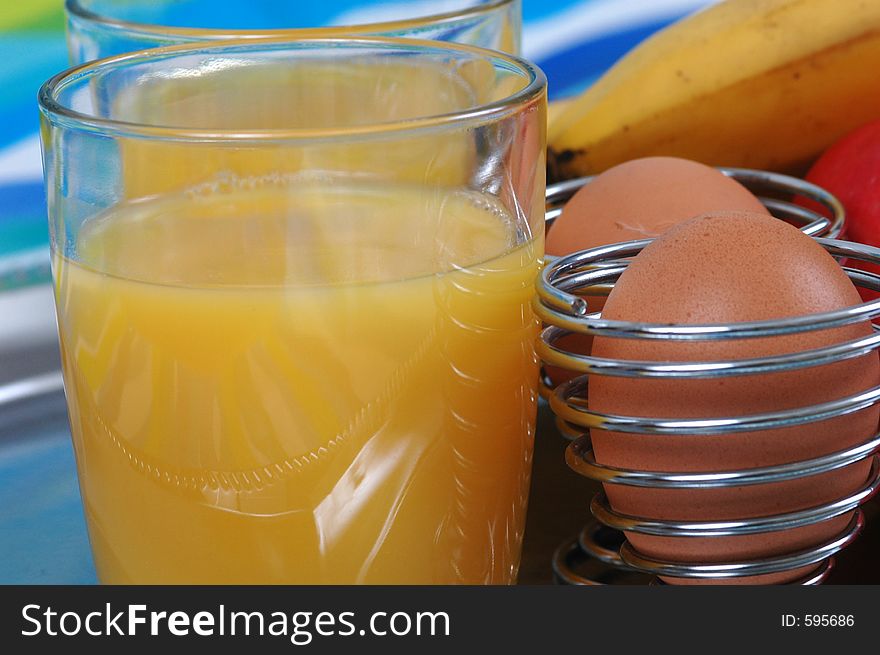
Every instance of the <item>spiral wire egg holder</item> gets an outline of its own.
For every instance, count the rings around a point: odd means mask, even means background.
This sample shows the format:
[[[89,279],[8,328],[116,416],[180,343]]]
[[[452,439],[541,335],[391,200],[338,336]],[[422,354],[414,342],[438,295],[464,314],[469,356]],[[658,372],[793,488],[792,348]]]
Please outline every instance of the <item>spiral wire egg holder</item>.
[[[716,418],[672,419],[601,414],[587,408],[587,374],[637,378],[702,379],[793,371],[859,357],[880,348],[880,330],[875,326],[872,335],[812,350],[741,360],[694,362],[627,361],[597,358],[565,350],[556,344],[561,337],[574,333],[617,338],[687,341],[707,341],[778,336],[840,327],[880,317],[880,299],[830,312],[790,318],[730,324],[672,325],[606,320],[588,308],[584,295],[606,295],[632,258],[652,241],[648,239],[588,249],[548,261],[539,279],[534,307],[544,325],[537,351],[543,363],[576,372],[580,376],[556,386],[542,372],[541,393],[548,400],[561,434],[571,441],[566,452],[567,463],[575,472],[600,483],[655,489],[715,489],[785,482],[825,473],[871,459],[869,479],[848,497],[806,509],[771,516],[713,521],[676,521],[626,515],[614,510],[602,490],[593,497],[590,508],[594,518],[577,537],[562,544],[553,557],[553,570],[558,583],[590,585],[608,582],[657,582],[659,577],[716,580],[787,572],[811,566],[810,573],[791,584],[820,584],[833,568],[834,555],[851,543],[865,526],[861,507],[880,487],[880,433],[857,445],[811,459],[760,468],[706,472],[645,471],[616,468],[598,463],[593,455],[588,430],[601,429],[630,434],[712,436],[803,425],[858,412],[880,402],[880,386],[830,402],[769,413]],[[730,537],[793,529],[820,523],[853,512],[847,527],[832,539],[804,550],[764,558],[724,563],[663,561],[640,553],[622,537],[627,532],[664,537]],[[773,173],[743,169],[719,169],[757,193],[774,216],[795,222],[833,256],[880,264],[879,248],[832,239],[843,231],[844,208],[829,192],[799,179]],[[548,187],[548,223],[560,215],[560,204],[591,178],[582,178]],[[880,292],[880,276],[864,271],[843,267],[855,285]],[[830,219],[786,199],[795,194],[815,200],[829,210]],[[597,563],[601,575],[581,575],[574,563],[579,559]]]

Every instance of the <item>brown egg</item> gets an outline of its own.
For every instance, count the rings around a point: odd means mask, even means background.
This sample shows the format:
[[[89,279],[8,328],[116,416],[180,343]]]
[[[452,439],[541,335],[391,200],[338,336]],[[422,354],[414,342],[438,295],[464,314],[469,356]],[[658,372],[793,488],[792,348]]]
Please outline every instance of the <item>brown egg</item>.
[[[567,203],[547,234],[546,254],[560,256],[584,249],[626,241],[655,237],[682,221],[710,211],[740,210],[768,213],[759,200],[741,184],[713,168],[697,162],[673,157],[648,157],[623,163],[607,170],[582,187]],[[560,347],[580,353],[589,353],[591,337],[584,335],[570,335],[557,342]],[[555,384],[573,377],[572,373],[547,366],[547,372]],[[591,311],[600,311],[604,303],[604,297],[595,296],[586,298]],[[672,299],[660,298],[659,302],[668,302]]]
[[[549,230],[546,242],[546,253],[553,255],[561,255],[588,248],[620,242],[655,237],[684,220],[712,211],[742,210],[768,213],[759,200],[741,184],[709,166],[690,160],[672,157],[648,157],[629,161],[611,168],[597,176],[577,192],[566,204],[562,213]]]
[[[860,303],[859,294],[837,263],[815,242],[790,225],[759,213],[712,213],[688,221],[665,233],[633,260],[608,297],[603,314],[604,318],[670,324],[724,323],[779,318],[832,310]],[[880,365],[876,351],[859,358],[786,372],[710,379],[636,379],[590,376],[588,404],[593,411],[632,416],[676,418],[741,416],[802,407],[841,398],[880,384]],[[639,470],[708,472],[773,465],[818,457],[867,440],[877,430],[880,411],[876,406],[845,416],[800,426],[720,436],[676,436],[636,435],[593,430],[591,434],[597,460],[603,464]],[[720,520],[772,515],[816,506],[847,496],[865,484],[871,465],[863,461],[836,471],[788,482],[723,489],[664,490],[605,485],[612,508],[626,514],[659,519]],[[663,361],[734,360],[813,349],[870,335],[870,324],[866,322],[844,327],[775,337],[714,341],[673,342],[596,337],[593,346],[594,356],[619,359]],[[809,527],[737,537],[667,538],[628,533],[628,539],[639,552],[652,557],[681,562],[728,562],[783,554],[819,544],[842,532],[853,515],[847,514]],[[730,582],[783,582],[798,578],[815,566],[790,573],[735,580]]]

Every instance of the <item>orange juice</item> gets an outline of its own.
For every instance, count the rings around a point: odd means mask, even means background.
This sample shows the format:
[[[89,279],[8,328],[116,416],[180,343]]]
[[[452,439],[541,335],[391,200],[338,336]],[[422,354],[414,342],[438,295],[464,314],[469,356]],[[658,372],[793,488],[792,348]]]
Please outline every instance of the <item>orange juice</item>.
[[[529,479],[536,404],[535,318],[529,304],[544,242],[493,198],[472,192],[401,184],[381,187],[299,180],[262,178],[125,203],[90,220],[79,232],[75,255],[55,257],[56,290],[64,369],[81,489],[99,579],[109,583],[512,583],[517,573]]]

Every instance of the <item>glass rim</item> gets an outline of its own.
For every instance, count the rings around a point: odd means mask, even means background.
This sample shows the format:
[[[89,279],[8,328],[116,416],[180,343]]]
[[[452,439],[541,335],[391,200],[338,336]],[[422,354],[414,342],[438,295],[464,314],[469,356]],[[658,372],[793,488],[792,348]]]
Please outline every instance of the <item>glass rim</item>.
[[[532,101],[546,91],[547,80],[540,68],[523,58],[497,51],[461,44],[393,37],[340,37],[331,38],[265,39],[253,41],[229,40],[207,44],[200,42],[146,49],[109,57],[72,67],[53,76],[42,85],[38,94],[38,105],[44,117],[56,126],[94,132],[110,136],[152,138],[170,141],[234,142],[292,141],[303,142],[340,140],[369,136],[383,136],[427,131],[434,129],[481,124],[500,119]],[[306,50],[308,45],[340,47],[375,47],[398,51],[462,53],[476,56],[498,68],[498,62],[504,63],[507,69],[519,72],[524,78],[524,85],[513,93],[499,99],[440,114],[413,117],[401,120],[349,126],[324,128],[280,128],[220,129],[147,124],[107,118],[78,111],[62,103],[58,97],[68,86],[106,71],[142,61],[172,59],[197,53],[283,50],[285,46]]]
[[[126,32],[137,37],[161,37],[192,40],[226,40],[234,38],[266,38],[283,37],[292,38],[298,35],[331,36],[343,32],[351,35],[396,32],[431,25],[442,25],[469,19],[513,4],[517,0],[491,0],[454,11],[444,12],[400,20],[348,25],[312,27],[261,29],[234,29],[166,26],[160,24],[142,23],[120,19],[98,13],[84,7],[80,0],[65,0],[65,8],[69,16],[98,25],[106,29]]]

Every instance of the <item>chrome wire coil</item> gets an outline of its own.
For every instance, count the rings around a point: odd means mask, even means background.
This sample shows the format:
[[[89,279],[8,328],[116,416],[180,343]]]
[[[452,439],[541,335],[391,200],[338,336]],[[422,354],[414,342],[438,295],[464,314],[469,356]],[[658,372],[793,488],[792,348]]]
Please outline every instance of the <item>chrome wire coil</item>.
[[[856,358],[880,348],[880,330],[876,327],[870,336],[811,350],[743,360],[692,362],[666,362],[611,360],[565,350],[556,342],[572,333],[629,339],[711,341],[785,335],[848,325],[880,317],[880,299],[829,312],[790,318],[729,324],[673,325],[607,320],[591,310],[584,296],[606,295],[629,262],[651,239],[598,247],[549,260],[540,277],[533,307],[545,326],[537,347],[542,363],[575,372],[580,376],[556,386],[542,374],[543,393],[555,415],[560,433],[570,441],[565,460],[574,471],[600,483],[659,489],[715,489],[783,482],[825,473],[870,459],[870,476],[860,489],[834,502],[774,516],[717,521],[673,521],[626,515],[613,510],[603,492],[596,493],[590,506],[594,518],[577,537],[561,545],[553,557],[553,572],[558,582],[577,584],[619,583],[623,575],[644,582],[647,576],[716,580],[787,572],[813,566],[809,573],[792,584],[819,584],[833,568],[833,556],[856,538],[865,523],[860,507],[877,492],[880,482],[880,432],[861,443],[824,456],[776,466],[705,473],[631,470],[602,465],[594,458],[588,435],[590,428],[649,435],[735,435],[745,432],[809,424],[860,411],[880,402],[880,386],[826,403],[761,414],[693,419],[610,415],[590,410],[586,403],[588,374],[636,378],[704,379],[788,371]],[[670,562],[644,556],[623,538],[623,534],[634,533],[665,537],[712,537],[748,535],[810,526],[852,512],[852,518],[842,532],[824,543],[784,555],[730,563]],[[740,169],[721,170],[762,195],[761,199],[776,217],[795,221],[834,257],[880,264],[879,248],[827,238],[839,235],[844,225],[844,209],[835,198],[817,186],[784,175]],[[548,190],[548,223],[559,215],[559,204],[590,178],[558,184]],[[853,268],[843,268],[855,285],[880,292],[880,276]],[[791,203],[786,197],[797,194],[817,201],[828,209],[830,219]],[[585,559],[601,565],[599,575],[579,572]]]

